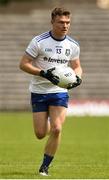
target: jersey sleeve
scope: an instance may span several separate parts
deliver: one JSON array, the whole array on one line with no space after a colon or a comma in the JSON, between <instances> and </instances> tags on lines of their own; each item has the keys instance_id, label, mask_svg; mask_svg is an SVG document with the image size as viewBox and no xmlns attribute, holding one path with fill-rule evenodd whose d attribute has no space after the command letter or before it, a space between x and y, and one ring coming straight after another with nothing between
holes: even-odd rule
<instances>
[{"instance_id":1,"label":"jersey sleeve","mask_svg":"<svg viewBox=\"0 0 109 180\"><path fill-rule=\"evenodd\" d=\"M76 45L74 45L76 46L72 48L72 53L71 60L79 59L80 55L80 46Z\"/></svg>"},{"instance_id":2,"label":"jersey sleeve","mask_svg":"<svg viewBox=\"0 0 109 180\"><path fill-rule=\"evenodd\" d=\"M33 38L30 42L26 49L26 53L33 57L34 58L36 58L38 56L39 50L38 44L36 38Z\"/></svg>"}]
</instances>

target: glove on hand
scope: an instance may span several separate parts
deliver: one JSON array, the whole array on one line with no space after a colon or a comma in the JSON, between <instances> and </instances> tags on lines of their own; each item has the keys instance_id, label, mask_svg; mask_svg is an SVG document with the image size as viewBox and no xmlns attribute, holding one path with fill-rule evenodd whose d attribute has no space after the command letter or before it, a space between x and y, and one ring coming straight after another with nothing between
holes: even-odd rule
<instances>
[{"instance_id":1,"label":"glove on hand","mask_svg":"<svg viewBox=\"0 0 109 180\"><path fill-rule=\"evenodd\" d=\"M55 85L57 85L59 82L59 77L52 74L52 71L55 70L55 66L54 68L49 69L45 71L43 70L40 71L40 76L45 78L50 81Z\"/></svg>"},{"instance_id":2,"label":"glove on hand","mask_svg":"<svg viewBox=\"0 0 109 180\"><path fill-rule=\"evenodd\" d=\"M76 75L76 82L72 83L69 84L67 88L67 89L71 89L76 87L80 85L82 83L82 79L80 78L78 78L80 77Z\"/></svg>"}]
</instances>

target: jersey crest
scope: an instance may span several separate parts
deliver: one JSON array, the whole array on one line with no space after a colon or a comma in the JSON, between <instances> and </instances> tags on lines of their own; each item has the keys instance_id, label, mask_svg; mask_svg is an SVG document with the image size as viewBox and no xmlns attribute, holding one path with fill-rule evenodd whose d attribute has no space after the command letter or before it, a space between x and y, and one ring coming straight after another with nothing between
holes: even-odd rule
<instances>
[{"instance_id":1,"label":"jersey crest","mask_svg":"<svg viewBox=\"0 0 109 180\"><path fill-rule=\"evenodd\" d=\"M70 54L70 49L66 49L65 54L67 56L71 55Z\"/></svg>"}]
</instances>

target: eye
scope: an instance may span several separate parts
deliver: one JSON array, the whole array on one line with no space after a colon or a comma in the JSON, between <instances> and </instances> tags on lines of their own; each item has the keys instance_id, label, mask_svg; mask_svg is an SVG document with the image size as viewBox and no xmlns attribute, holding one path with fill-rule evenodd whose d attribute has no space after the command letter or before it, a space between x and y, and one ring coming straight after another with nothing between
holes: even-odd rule
<instances>
[{"instance_id":1,"label":"eye","mask_svg":"<svg viewBox=\"0 0 109 180\"><path fill-rule=\"evenodd\" d=\"M66 22L67 25L71 24L69 23L71 22Z\"/></svg>"}]
</instances>

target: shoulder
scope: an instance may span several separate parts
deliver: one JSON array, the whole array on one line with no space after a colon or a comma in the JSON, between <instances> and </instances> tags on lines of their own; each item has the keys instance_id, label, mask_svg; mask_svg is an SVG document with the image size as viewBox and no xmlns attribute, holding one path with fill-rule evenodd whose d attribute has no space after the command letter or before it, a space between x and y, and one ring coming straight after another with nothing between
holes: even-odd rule
<instances>
[{"instance_id":1,"label":"shoulder","mask_svg":"<svg viewBox=\"0 0 109 180\"><path fill-rule=\"evenodd\" d=\"M33 40L34 41L39 42L43 40L48 39L50 37L50 33L49 32L45 32L39 35L34 37Z\"/></svg>"},{"instance_id":2,"label":"shoulder","mask_svg":"<svg viewBox=\"0 0 109 180\"><path fill-rule=\"evenodd\" d=\"M72 45L80 47L79 43L77 43L79 42L74 40L74 39L67 35L66 38Z\"/></svg>"}]
</instances>

